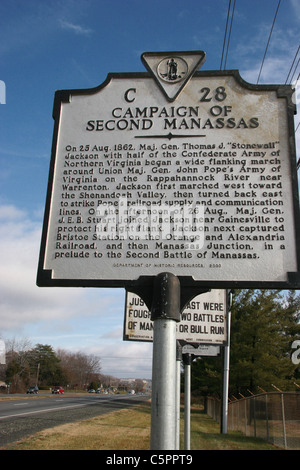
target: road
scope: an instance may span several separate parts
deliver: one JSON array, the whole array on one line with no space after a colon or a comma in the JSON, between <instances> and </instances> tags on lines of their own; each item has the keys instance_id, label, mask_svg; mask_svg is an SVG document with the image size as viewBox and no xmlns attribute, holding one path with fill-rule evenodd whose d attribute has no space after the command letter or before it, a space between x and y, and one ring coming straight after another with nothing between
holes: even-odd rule
<instances>
[{"instance_id":1,"label":"road","mask_svg":"<svg viewBox=\"0 0 300 470\"><path fill-rule=\"evenodd\" d=\"M44 429L79 420L86 419L120 409L129 407L137 404L149 399L149 396L131 395L95 395L90 394L77 396L70 394L65 395L50 395L45 397L28 395L16 400L0 401L0 448Z\"/></svg>"}]
</instances>

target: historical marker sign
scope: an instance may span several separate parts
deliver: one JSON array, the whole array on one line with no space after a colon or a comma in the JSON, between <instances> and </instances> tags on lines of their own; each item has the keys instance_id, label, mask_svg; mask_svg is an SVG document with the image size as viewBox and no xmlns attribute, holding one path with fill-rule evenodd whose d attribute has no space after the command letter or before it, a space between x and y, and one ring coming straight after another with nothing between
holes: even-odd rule
<instances>
[{"instance_id":1,"label":"historical marker sign","mask_svg":"<svg viewBox=\"0 0 300 470\"><path fill-rule=\"evenodd\" d=\"M200 285L216 288L234 287L286 287L299 288L299 213L293 115L295 111L291 86L271 85L251 85L242 80L238 71L195 71L204 60L204 53L151 53L142 55L149 72L144 73L110 74L102 85L94 89L57 91L55 97L53 114L55 122L49 182L37 282L41 286L125 286L144 276L152 276L167 271L182 277L189 277Z\"/></svg>"},{"instance_id":2,"label":"historical marker sign","mask_svg":"<svg viewBox=\"0 0 300 470\"><path fill-rule=\"evenodd\" d=\"M197 296L191 301L187 305L181 314L180 322L176 326L177 330L176 339L187 342L188 343L223 345L227 340L227 324L226 320L227 312L227 299L226 290L214 290ZM144 302L140 297L133 293L127 292L126 296L124 322L124 331L123 336L124 340L133 341L153 341L153 323L151 320L151 315Z\"/></svg>"},{"instance_id":3,"label":"historical marker sign","mask_svg":"<svg viewBox=\"0 0 300 470\"><path fill-rule=\"evenodd\" d=\"M187 344L182 347L182 354L190 354L196 356L219 356L221 352L220 347L221 346L213 345L207 345L203 344L195 345L191 344Z\"/></svg>"}]
</instances>

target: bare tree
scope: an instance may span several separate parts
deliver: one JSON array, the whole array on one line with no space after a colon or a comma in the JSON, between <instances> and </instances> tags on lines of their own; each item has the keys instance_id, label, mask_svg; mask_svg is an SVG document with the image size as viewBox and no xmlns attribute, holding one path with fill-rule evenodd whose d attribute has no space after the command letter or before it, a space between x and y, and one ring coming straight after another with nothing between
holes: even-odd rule
<instances>
[{"instance_id":1,"label":"bare tree","mask_svg":"<svg viewBox=\"0 0 300 470\"><path fill-rule=\"evenodd\" d=\"M83 353L79 352L74 353L64 350L60 349L57 351L57 355L60 360L60 364L62 368L65 382L69 385L70 388L83 389L87 388L90 382L99 379L99 375L101 370L100 358L94 355L87 355Z\"/></svg>"}]
</instances>

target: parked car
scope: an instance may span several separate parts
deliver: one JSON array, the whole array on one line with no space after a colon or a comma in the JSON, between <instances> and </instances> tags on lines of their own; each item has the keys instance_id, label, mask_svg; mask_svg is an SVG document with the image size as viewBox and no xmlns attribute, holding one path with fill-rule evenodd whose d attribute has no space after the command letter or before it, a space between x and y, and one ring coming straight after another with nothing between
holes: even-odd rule
<instances>
[{"instance_id":1,"label":"parked car","mask_svg":"<svg viewBox=\"0 0 300 470\"><path fill-rule=\"evenodd\" d=\"M52 393L53 394L62 394L64 393L64 389L60 386L55 386L54 388L53 386Z\"/></svg>"},{"instance_id":2,"label":"parked car","mask_svg":"<svg viewBox=\"0 0 300 470\"><path fill-rule=\"evenodd\" d=\"M95 390L94 389L90 389L89 388L88 393L95 393Z\"/></svg>"},{"instance_id":3,"label":"parked car","mask_svg":"<svg viewBox=\"0 0 300 470\"><path fill-rule=\"evenodd\" d=\"M30 387L28 388L26 393L29 394L38 394L38 387L36 386L32 387Z\"/></svg>"}]
</instances>

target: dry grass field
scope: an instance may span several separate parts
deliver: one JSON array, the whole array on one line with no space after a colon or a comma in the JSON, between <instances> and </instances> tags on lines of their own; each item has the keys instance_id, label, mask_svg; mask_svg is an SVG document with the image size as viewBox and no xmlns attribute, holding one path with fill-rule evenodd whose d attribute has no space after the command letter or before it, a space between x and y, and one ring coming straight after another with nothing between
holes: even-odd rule
<instances>
[{"instance_id":1,"label":"dry grass field","mask_svg":"<svg viewBox=\"0 0 300 470\"><path fill-rule=\"evenodd\" d=\"M40 432L6 448L10 450L150 450L150 444L151 403L144 403L133 408L114 412L90 419L51 428ZM238 432L229 432L225 435L220 434L219 425L204 413L197 405L191 409L191 450L275 450L275 447L261 440L246 437ZM181 449L185 449L183 444L184 440L183 432L184 426L182 411L181 434Z\"/></svg>"}]
</instances>

